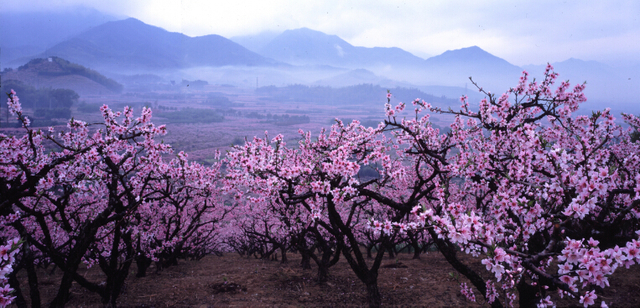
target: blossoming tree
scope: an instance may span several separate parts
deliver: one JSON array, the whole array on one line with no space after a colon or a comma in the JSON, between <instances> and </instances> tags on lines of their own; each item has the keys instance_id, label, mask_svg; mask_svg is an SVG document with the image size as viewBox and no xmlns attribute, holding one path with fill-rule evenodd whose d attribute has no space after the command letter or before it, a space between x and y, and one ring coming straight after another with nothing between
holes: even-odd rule
<instances>
[{"instance_id":1,"label":"blossoming tree","mask_svg":"<svg viewBox=\"0 0 640 308\"><path fill-rule=\"evenodd\" d=\"M174 259L182 253L209 253L215 245L216 225L230 209L221 209L217 184L219 166L208 168L188 162L182 152L173 161L166 163L162 155L172 152L170 146L154 139L165 133L165 126L155 126L151 121L151 109L143 108L141 117L134 118L132 109L127 107L123 112L113 112L106 105L101 108L104 121L98 129L92 130L89 124L72 119L65 130L57 132L51 127L47 132L31 129L27 118L22 115L18 98L13 92L9 98L9 105L24 125L25 135L20 138L3 136L2 159L0 181L3 191L0 207L3 220L8 220L9 232L19 234L39 259L53 263L64 271L57 294L50 305L55 307L64 306L67 302L71 285L74 281L88 290L99 294L105 304L115 305L133 260L139 255L155 257L159 255ZM79 265L83 262L90 266L97 265L106 277L106 281L91 281L78 273ZM29 274L32 302L37 304L37 283Z\"/></svg>"},{"instance_id":2,"label":"blossoming tree","mask_svg":"<svg viewBox=\"0 0 640 308\"><path fill-rule=\"evenodd\" d=\"M301 132L301 138L296 148L288 148L280 134L271 140L267 138L256 138L242 146L237 147L228 154L229 166L227 176L231 179L230 183L239 189L246 189L245 196L253 207L266 200L272 204L279 204L284 208L289 207L297 218L298 229L314 230L315 242L327 246L321 248L325 253L318 264L320 276L325 275L323 267L330 266L341 252L358 278L366 285L370 306L380 306L381 300L377 285L378 271L385 251L384 247L390 245L396 235L394 228L406 228L405 224L398 223L408 219L411 210L420 199L428 195L436 187L425 187L431 180L403 161L401 156L393 156L398 147L383 134L383 127L374 128L361 126L357 120L347 125L338 120L328 132L324 131L313 141L310 133ZM370 266L365 256L359 248L372 239L382 244ZM380 177L364 179L358 173L362 165L378 166Z\"/></svg>"},{"instance_id":3,"label":"blossoming tree","mask_svg":"<svg viewBox=\"0 0 640 308\"><path fill-rule=\"evenodd\" d=\"M586 116L572 116L586 99L583 94L584 84L570 89L569 82L562 82L557 88L553 88L557 75L549 65L541 82L529 81L525 72L517 86L499 97L485 92L487 98L480 102L478 111L472 111L464 98L460 111L443 111L419 101L413 103L420 108L428 108L436 112L456 115L449 136L457 139L456 148L458 152L447 157L447 164L443 168L453 180L434 184L440 185L440 198L422 203L414 212L420 227L442 240L455 244L468 253L484 256L482 262L494 278L484 281L468 276L474 285L490 303L504 302L511 305L518 294L521 308L536 303L542 306L552 305L551 290L562 296L573 297L586 307L598 300L593 287L605 288L609 285L608 277L618 268L637 263L640 251L638 213L640 202L640 145L630 140L631 128L639 128L640 121L632 115L623 115L624 120L632 127L626 130L615 124L609 109ZM418 157L428 159L434 155L420 143L434 138L418 138L427 123L416 116L416 120L398 122L389 120L388 125L397 128L399 138L411 142L407 150Z\"/></svg>"}]
</instances>

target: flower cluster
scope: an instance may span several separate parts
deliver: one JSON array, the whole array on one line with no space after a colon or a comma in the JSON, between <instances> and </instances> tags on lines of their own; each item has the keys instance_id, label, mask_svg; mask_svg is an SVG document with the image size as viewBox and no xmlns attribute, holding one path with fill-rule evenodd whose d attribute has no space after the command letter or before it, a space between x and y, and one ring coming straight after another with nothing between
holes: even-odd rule
<instances>
[{"instance_id":1,"label":"flower cluster","mask_svg":"<svg viewBox=\"0 0 640 308\"><path fill-rule=\"evenodd\" d=\"M7 276L13 271L13 267L12 267L15 262L15 256L19 251L19 249L22 243L19 238L15 238L10 240L4 245L0 245L0 308L8 307L12 302L15 298L12 294L14 290L9 286Z\"/></svg>"},{"instance_id":2,"label":"flower cluster","mask_svg":"<svg viewBox=\"0 0 640 308\"><path fill-rule=\"evenodd\" d=\"M472 289L473 288L468 287L466 283L461 283L460 286L461 290L461 294L465 296L469 301L476 302L475 294L474 293Z\"/></svg>"}]
</instances>

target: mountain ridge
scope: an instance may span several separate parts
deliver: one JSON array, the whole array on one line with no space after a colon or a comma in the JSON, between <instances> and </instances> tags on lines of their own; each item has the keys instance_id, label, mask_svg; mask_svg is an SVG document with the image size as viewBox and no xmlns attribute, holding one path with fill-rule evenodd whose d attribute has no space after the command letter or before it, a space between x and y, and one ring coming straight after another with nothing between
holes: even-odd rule
<instances>
[{"instance_id":1,"label":"mountain ridge","mask_svg":"<svg viewBox=\"0 0 640 308\"><path fill-rule=\"evenodd\" d=\"M354 69L363 68L367 69L372 67L385 65L400 66L406 66L415 65L423 61L423 59L396 47L375 47L371 48L354 46L336 35L331 35L307 28L288 30L277 36L260 50L260 55L296 65L330 65Z\"/></svg>"},{"instance_id":2,"label":"mountain ridge","mask_svg":"<svg viewBox=\"0 0 640 308\"><path fill-rule=\"evenodd\" d=\"M90 65L101 69L125 71L130 70L158 70L177 69L201 66L247 65L247 66L268 65L283 65L275 60L268 59L248 50L236 43L216 34L194 37L190 37L181 33L171 32L155 26L149 25L134 18L129 18L122 20L108 22L88 30L68 40L59 43L37 56L42 57L58 56L83 65Z\"/></svg>"}]
</instances>

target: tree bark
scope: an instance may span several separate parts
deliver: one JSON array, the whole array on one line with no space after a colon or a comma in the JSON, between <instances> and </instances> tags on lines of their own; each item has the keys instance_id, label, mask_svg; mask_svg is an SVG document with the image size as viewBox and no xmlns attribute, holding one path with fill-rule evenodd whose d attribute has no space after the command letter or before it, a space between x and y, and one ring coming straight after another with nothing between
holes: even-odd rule
<instances>
[{"instance_id":1,"label":"tree bark","mask_svg":"<svg viewBox=\"0 0 640 308\"><path fill-rule=\"evenodd\" d=\"M69 291L73 283L73 279L69 273L65 272L62 279L56 296L50 304L50 308L55 308L59 307L64 308L69 299L70 291Z\"/></svg>"},{"instance_id":2,"label":"tree bark","mask_svg":"<svg viewBox=\"0 0 640 308\"><path fill-rule=\"evenodd\" d=\"M33 256L29 247L27 251L25 248L25 267L27 271L30 294L31 306L34 307L41 307L41 296L39 290L39 286L37 274L35 269Z\"/></svg>"},{"instance_id":3,"label":"tree bark","mask_svg":"<svg viewBox=\"0 0 640 308\"><path fill-rule=\"evenodd\" d=\"M371 282L366 284L369 307L374 308L381 307L381 297L377 284L377 279L375 279Z\"/></svg>"},{"instance_id":4,"label":"tree bark","mask_svg":"<svg viewBox=\"0 0 640 308\"><path fill-rule=\"evenodd\" d=\"M283 264L288 262L287 256L286 254L286 250L284 246L281 246L280 249L282 257L281 262L282 264L283 262Z\"/></svg>"},{"instance_id":5,"label":"tree bark","mask_svg":"<svg viewBox=\"0 0 640 308\"><path fill-rule=\"evenodd\" d=\"M457 272L467 277L483 296L486 300L486 284L484 280L481 276L459 260L456 255L457 253L456 246L451 242L440 239L433 229L428 229L431 236L435 241L438 248L448 262L448 263L452 265ZM500 301L497 298L491 305L492 308L501 308L503 307Z\"/></svg>"},{"instance_id":6,"label":"tree bark","mask_svg":"<svg viewBox=\"0 0 640 308\"><path fill-rule=\"evenodd\" d=\"M136 257L137 271L136 277L140 278L142 277L146 277L147 270L150 266L152 264L152 260L144 255L140 254L142 255L140 255Z\"/></svg>"},{"instance_id":7,"label":"tree bark","mask_svg":"<svg viewBox=\"0 0 640 308\"><path fill-rule=\"evenodd\" d=\"M19 270L17 267L14 271L9 274L8 279L9 285L14 289L14 293L15 299L13 303L17 305L19 307L27 307L26 301L20 287L20 284L16 276L16 275ZM38 306L33 306L32 304L32 307L40 307Z\"/></svg>"}]
</instances>

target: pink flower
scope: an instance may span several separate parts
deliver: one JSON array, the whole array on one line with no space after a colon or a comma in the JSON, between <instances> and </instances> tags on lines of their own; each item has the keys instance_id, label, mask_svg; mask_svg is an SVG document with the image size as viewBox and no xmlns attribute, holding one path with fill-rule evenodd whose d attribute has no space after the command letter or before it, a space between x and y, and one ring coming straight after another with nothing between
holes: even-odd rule
<instances>
[{"instance_id":1,"label":"pink flower","mask_svg":"<svg viewBox=\"0 0 640 308\"><path fill-rule=\"evenodd\" d=\"M384 225L383 230L384 233L388 235L391 234L392 230L392 226L390 222L387 221Z\"/></svg>"},{"instance_id":2,"label":"pink flower","mask_svg":"<svg viewBox=\"0 0 640 308\"><path fill-rule=\"evenodd\" d=\"M501 248L496 248L494 252L495 256L496 257L494 257L497 262L504 262L505 260L506 255L507 255L505 251Z\"/></svg>"},{"instance_id":3,"label":"pink flower","mask_svg":"<svg viewBox=\"0 0 640 308\"><path fill-rule=\"evenodd\" d=\"M0 246L0 260L8 260L10 257L9 252L10 248L9 245L4 245L6 246Z\"/></svg>"},{"instance_id":4,"label":"pink flower","mask_svg":"<svg viewBox=\"0 0 640 308\"><path fill-rule=\"evenodd\" d=\"M587 307L594 304L597 297L595 294L595 291L587 291L584 296L580 296L580 303L584 304L584 307Z\"/></svg>"}]
</instances>

